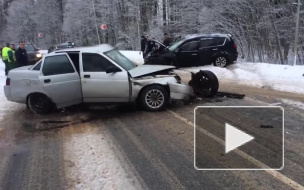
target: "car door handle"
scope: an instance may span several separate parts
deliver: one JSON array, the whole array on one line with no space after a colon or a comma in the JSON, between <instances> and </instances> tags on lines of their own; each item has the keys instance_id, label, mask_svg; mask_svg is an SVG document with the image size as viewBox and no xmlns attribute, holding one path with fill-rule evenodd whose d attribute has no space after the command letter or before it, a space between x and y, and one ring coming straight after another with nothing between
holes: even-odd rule
<instances>
[{"instance_id":1,"label":"car door handle","mask_svg":"<svg viewBox=\"0 0 304 190\"><path fill-rule=\"evenodd\" d=\"M51 79L46 79L45 78L44 83L50 83L51 81Z\"/></svg>"},{"instance_id":2,"label":"car door handle","mask_svg":"<svg viewBox=\"0 0 304 190\"><path fill-rule=\"evenodd\" d=\"M193 55L198 55L196 54L190 54Z\"/></svg>"},{"instance_id":3,"label":"car door handle","mask_svg":"<svg viewBox=\"0 0 304 190\"><path fill-rule=\"evenodd\" d=\"M84 78L90 78L90 75L84 75Z\"/></svg>"},{"instance_id":4,"label":"car door handle","mask_svg":"<svg viewBox=\"0 0 304 190\"><path fill-rule=\"evenodd\" d=\"M218 48L214 49L212 50L218 50Z\"/></svg>"}]
</instances>

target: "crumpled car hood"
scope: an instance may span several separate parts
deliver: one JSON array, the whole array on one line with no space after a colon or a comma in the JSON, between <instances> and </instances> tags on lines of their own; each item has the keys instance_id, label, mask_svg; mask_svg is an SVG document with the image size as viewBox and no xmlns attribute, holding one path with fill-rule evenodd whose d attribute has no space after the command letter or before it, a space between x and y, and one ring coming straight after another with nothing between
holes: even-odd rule
<instances>
[{"instance_id":1,"label":"crumpled car hood","mask_svg":"<svg viewBox=\"0 0 304 190\"><path fill-rule=\"evenodd\" d=\"M145 75L154 73L160 71L176 68L173 66L169 66L153 65L140 65L133 69L129 70L130 75L133 77L138 77L143 76Z\"/></svg>"}]
</instances>

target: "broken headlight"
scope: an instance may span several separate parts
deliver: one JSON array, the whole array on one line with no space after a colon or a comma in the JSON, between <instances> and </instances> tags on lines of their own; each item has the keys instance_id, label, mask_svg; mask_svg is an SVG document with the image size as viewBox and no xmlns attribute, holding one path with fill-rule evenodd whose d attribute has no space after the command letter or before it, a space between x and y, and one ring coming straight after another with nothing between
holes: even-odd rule
<instances>
[{"instance_id":1,"label":"broken headlight","mask_svg":"<svg viewBox=\"0 0 304 190\"><path fill-rule=\"evenodd\" d=\"M174 77L177 81L177 83L181 84L181 78L177 75L174 76Z\"/></svg>"}]
</instances>

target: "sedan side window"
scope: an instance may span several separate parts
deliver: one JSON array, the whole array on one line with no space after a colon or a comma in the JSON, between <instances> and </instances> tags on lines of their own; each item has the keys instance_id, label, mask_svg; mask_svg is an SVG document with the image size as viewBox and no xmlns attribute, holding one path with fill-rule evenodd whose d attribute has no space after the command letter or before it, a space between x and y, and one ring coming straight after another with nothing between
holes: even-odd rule
<instances>
[{"instance_id":1,"label":"sedan side window","mask_svg":"<svg viewBox=\"0 0 304 190\"><path fill-rule=\"evenodd\" d=\"M82 54L83 66L83 71L86 72L105 72L108 67L113 66L113 64L108 60L102 56L98 54L90 53L84 53Z\"/></svg>"},{"instance_id":2,"label":"sedan side window","mask_svg":"<svg viewBox=\"0 0 304 190\"><path fill-rule=\"evenodd\" d=\"M191 42L190 42L182 46L181 51L193 51L198 50L198 48L199 42L197 41L193 41Z\"/></svg>"},{"instance_id":3,"label":"sedan side window","mask_svg":"<svg viewBox=\"0 0 304 190\"><path fill-rule=\"evenodd\" d=\"M66 55L57 55L55 56L47 57L45 58L42 70L42 72L44 76L55 75L71 73L74 73L75 71Z\"/></svg>"},{"instance_id":4,"label":"sedan side window","mask_svg":"<svg viewBox=\"0 0 304 190\"><path fill-rule=\"evenodd\" d=\"M42 61L41 61L31 70L34 70L39 71L40 70Z\"/></svg>"}]
</instances>

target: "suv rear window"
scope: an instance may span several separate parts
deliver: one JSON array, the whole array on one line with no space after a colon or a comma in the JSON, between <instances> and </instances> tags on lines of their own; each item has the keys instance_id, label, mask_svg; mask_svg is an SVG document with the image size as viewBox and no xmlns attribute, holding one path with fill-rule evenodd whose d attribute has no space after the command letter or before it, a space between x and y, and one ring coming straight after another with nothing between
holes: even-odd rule
<instances>
[{"instance_id":1,"label":"suv rear window","mask_svg":"<svg viewBox=\"0 0 304 190\"><path fill-rule=\"evenodd\" d=\"M31 52L35 51L35 49L33 45L31 44L25 44L25 50L29 52ZM16 45L15 46L16 51L19 47L19 44L18 44Z\"/></svg>"},{"instance_id":2,"label":"suv rear window","mask_svg":"<svg viewBox=\"0 0 304 190\"><path fill-rule=\"evenodd\" d=\"M222 37L216 37L218 38L214 38L210 39L211 38L206 39L202 38L200 43L200 47L205 48L203 47L207 47L220 46L224 44L226 38Z\"/></svg>"},{"instance_id":3,"label":"suv rear window","mask_svg":"<svg viewBox=\"0 0 304 190\"><path fill-rule=\"evenodd\" d=\"M73 73L75 72L67 56L65 55L57 55L55 56L47 57L45 58L42 71L44 76L57 75L62 74Z\"/></svg>"},{"instance_id":4,"label":"suv rear window","mask_svg":"<svg viewBox=\"0 0 304 190\"><path fill-rule=\"evenodd\" d=\"M197 41L192 41L188 43L186 43L186 44L182 46L181 51L193 51L198 50L198 48L199 42Z\"/></svg>"}]
</instances>

